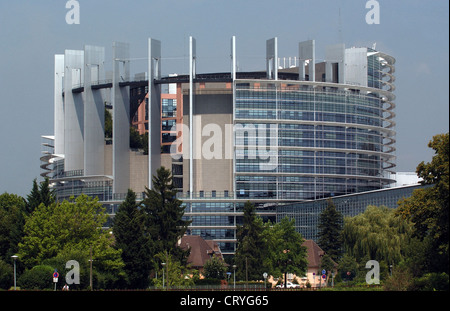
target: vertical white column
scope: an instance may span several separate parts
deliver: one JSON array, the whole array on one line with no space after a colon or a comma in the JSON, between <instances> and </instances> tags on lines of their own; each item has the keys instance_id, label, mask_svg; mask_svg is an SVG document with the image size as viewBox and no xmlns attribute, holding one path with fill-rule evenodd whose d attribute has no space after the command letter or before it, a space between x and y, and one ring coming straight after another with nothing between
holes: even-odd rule
<instances>
[{"instance_id":1,"label":"vertical white column","mask_svg":"<svg viewBox=\"0 0 450 311\"><path fill-rule=\"evenodd\" d=\"M149 131L148 140L148 188L152 190L152 176L161 165L161 147L160 143L161 133L161 86L155 84L153 80L161 78L161 42L157 40L149 38L148 41L148 93L148 120L149 124L148 127Z\"/></svg>"},{"instance_id":2,"label":"vertical white column","mask_svg":"<svg viewBox=\"0 0 450 311\"><path fill-rule=\"evenodd\" d=\"M234 129L235 121L235 110L236 104L235 106L236 95L235 91L236 83L235 84L237 67L236 50L236 38L234 35L231 40L231 47L232 69L232 102L233 100L232 117L233 132L232 141L232 154L233 152L232 165L233 170L232 173L233 196L236 200L236 151L234 147L235 143L235 133Z\"/></svg>"},{"instance_id":3,"label":"vertical white column","mask_svg":"<svg viewBox=\"0 0 450 311\"><path fill-rule=\"evenodd\" d=\"M308 71L309 77L309 81L315 81L315 41L313 40L307 40L309 41L304 41L299 43L299 62L300 60L299 69L299 79L302 81L306 80L305 71L305 65L307 60L309 60L309 67Z\"/></svg>"},{"instance_id":4,"label":"vertical white column","mask_svg":"<svg viewBox=\"0 0 450 311\"><path fill-rule=\"evenodd\" d=\"M233 82L236 78L236 69L237 65L236 54L236 37L234 36L232 36L231 43L231 52L232 70L231 75Z\"/></svg>"},{"instance_id":5,"label":"vertical white column","mask_svg":"<svg viewBox=\"0 0 450 311\"><path fill-rule=\"evenodd\" d=\"M125 43L113 42L113 69L112 96L111 100L113 108L113 190L114 193L126 193L130 183L130 177L129 132L130 123L129 116L129 86L120 86L121 82L129 81L130 74L129 67L129 45Z\"/></svg>"},{"instance_id":6,"label":"vertical white column","mask_svg":"<svg viewBox=\"0 0 450 311\"><path fill-rule=\"evenodd\" d=\"M278 52L277 41L277 37L276 37L266 41L266 63L267 75L268 79L278 80Z\"/></svg>"},{"instance_id":7,"label":"vertical white column","mask_svg":"<svg viewBox=\"0 0 450 311\"><path fill-rule=\"evenodd\" d=\"M193 185L194 181L193 155L194 149L194 124L193 120L194 98L194 85L193 81L195 77L196 63L196 40L191 35L189 38L189 125L190 129L189 134L189 183L190 199L194 198L193 197L193 193L194 189Z\"/></svg>"},{"instance_id":8,"label":"vertical white column","mask_svg":"<svg viewBox=\"0 0 450 311\"><path fill-rule=\"evenodd\" d=\"M315 40L311 40L312 48L311 46L312 51L311 64L310 62L309 69L310 81L316 82L315 75Z\"/></svg>"},{"instance_id":9,"label":"vertical white column","mask_svg":"<svg viewBox=\"0 0 450 311\"><path fill-rule=\"evenodd\" d=\"M84 93L83 91L84 100L84 175L104 175L104 122L105 108L101 89L92 89L91 86L99 84L99 81L104 80L104 71L105 51L104 47L91 46L86 45L84 51L85 58L84 69Z\"/></svg>"},{"instance_id":10,"label":"vertical white column","mask_svg":"<svg viewBox=\"0 0 450 311\"><path fill-rule=\"evenodd\" d=\"M73 93L73 88L78 88L83 86L84 74L84 51L80 50L66 50L64 58L65 65L64 80L64 127L65 125L64 138L65 171L82 170L84 167L84 119L84 105L81 93Z\"/></svg>"},{"instance_id":11,"label":"vertical white column","mask_svg":"<svg viewBox=\"0 0 450 311\"><path fill-rule=\"evenodd\" d=\"M345 44L337 44L335 45L327 46L325 56L327 63L331 65L337 63L338 69L337 73L337 77L331 77L330 79L326 78L328 83L328 80L332 81L332 79L337 80L338 83L344 83L345 79L344 80L345 58Z\"/></svg>"},{"instance_id":12,"label":"vertical white column","mask_svg":"<svg viewBox=\"0 0 450 311\"><path fill-rule=\"evenodd\" d=\"M60 155L64 154L64 98L62 93L64 84L64 55L55 55L54 78L54 134L55 138L54 145L55 143L54 153Z\"/></svg>"}]
</instances>

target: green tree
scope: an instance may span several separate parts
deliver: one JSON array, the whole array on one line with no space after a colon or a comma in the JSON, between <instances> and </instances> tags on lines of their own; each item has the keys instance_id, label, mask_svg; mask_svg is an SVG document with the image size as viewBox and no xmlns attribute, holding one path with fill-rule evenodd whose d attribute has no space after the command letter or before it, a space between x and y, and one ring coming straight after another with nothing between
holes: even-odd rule
<instances>
[{"instance_id":1,"label":"green tree","mask_svg":"<svg viewBox=\"0 0 450 311\"><path fill-rule=\"evenodd\" d=\"M0 260L0 289L9 289L13 284L13 267L9 264L8 264L1 259Z\"/></svg>"},{"instance_id":2,"label":"green tree","mask_svg":"<svg viewBox=\"0 0 450 311\"><path fill-rule=\"evenodd\" d=\"M130 127L130 148L135 149L142 149L143 147L141 136L138 131L134 127Z\"/></svg>"},{"instance_id":3,"label":"green tree","mask_svg":"<svg viewBox=\"0 0 450 311\"><path fill-rule=\"evenodd\" d=\"M179 260L173 256L167 251L156 254L155 256L160 264L155 269L158 271L158 279L154 279L154 285L160 288L163 288L163 273L164 275L164 287L189 287L194 285L194 280L190 276L191 272L186 266L181 264ZM163 265L160 263L165 263Z\"/></svg>"},{"instance_id":4,"label":"green tree","mask_svg":"<svg viewBox=\"0 0 450 311\"><path fill-rule=\"evenodd\" d=\"M114 218L113 231L116 243L115 247L122 250L122 259L125 265L124 269L128 277L128 287L133 289L140 288L147 288L149 284L149 276L151 268L151 249L149 245L151 243L151 239L146 238L144 232L143 215L138 208L136 201L136 194L129 188L125 201L119 207L118 211Z\"/></svg>"},{"instance_id":5,"label":"green tree","mask_svg":"<svg viewBox=\"0 0 450 311\"><path fill-rule=\"evenodd\" d=\"M41 203L47 206L55 202L54 192L53 191L50 187L49 179L47 176L42 183L41 183L39 188L40 198L40 203Z\"/></svg>"},{"instance_id":6,"label":"green tree","mask_svg":"<svg viewBox=\"0 0 450 311\"><path fill-rule=\"evenodd\" d=\"M34 179L32 189L30 193L27 197L27 201L26 208L28 213L30 214L39 206L41 202L41 198L39 188L37 181L37 179Z\"/></svg>"},{"instance_id":7,"label":"green tree","mask_svg":"<svg viewBox=\"0 0 450 311\"><path fill-rule=\"evenodd\" d=\"M351 217L346 217L344 221L343 232L343 240L344 248L347 254L355 258L358 263L362 264L369 260L384 261L385 265L398 264L403 258L403 253L405 246L409 243L412 232L412 225L408 222L403 220L395 215L395 210L386 207L368 206L364 213Z\"/></svg>"},{"instance_id":8,"label":"green tree","mask_svg":"<svg viewBox=\"0 0 450 311\"><path fill-rule=\"evenodd\" d=\"M359 265L355 258L345 253L344 254L341 258L338 267L338 275L340 280L345 281L352 281L357 275L357 273L359 269Z\"/></svg>"},{"instance_id":9,"label":"green tree","mask_svg":"<svg viewBox=\"0 0 450 311\"><path fill-rule=\"evenodd\" d=\"M28 214L31 214L41 203L47 206L55 202L54 192L50 189L49 178L45 178L43 182L39 186L36 179L33 180L33 184L32 189L29 195L27 195L27 200L26 209Z\"/></svg>"},{"instance_id":10,"label":"green tree","mask_svg":"<svg viewBox=\"0 0 450 311\"><path fill-rule=\"evenodd\" d=\"M417 167L416 171L419 177L423 178L422 184L432 186L426 188L415 190L411 197L399 201L399 206L397 210L398 215L413 222L414 226L414 235L425 243L430 244L427 259L428 265L426 269L430 272L442 272L449 273L449 165L449 133L434 136L432 141L427 145L435 151L432 161L428 163L421 162Z\"/></svg>"},{"instance_id":11,"label":"green tree","mask_svg":"<svg viewBox=\"0 0 450 311\"><path fill-rule=\"evenodd\" d=\"M214 256L207 260L203 268L204 268L204 274L205 278L212 279L217 279L221 280L225 279L225 274L227 270L224 261L219 258L215 256Z\"/></svg>"},{"instance_id":12,"label":"green tree","mask_svg":"<svg viewBox=\"0 0 450 311\"><path fill-rule=\"evenodd\" d=\"M322 257L321 259L320 268L318 269L327 271L327 282L331 276L329 274L335 271L335 263L332 259L330 255L325 253Z\"/></svg>"},{"instance_id":13,"label":"green tree","mask_svg":"<svg viewBox=\"0 0 450 311\"><path fill-rule=\"evenodd\" d=\"M186 265L189 254L189 250L183 250L177 246L177 242L185 233L190 222L183 219L184 213L184 208L181 201L176 198L176 191L173 185L171 173L167 168L162 167L157 170L156 175L152 179L152 189L146 189L145 196L141 208L144 219L144 230L147 237L152 240L152 244L153 254L163 253L166 251L172 256L178 259L182 265ZM161 263L155 257L155 268Z\"/></svg>"},{"instance_id":14,"label":"green tree","mask_svg":"<svg viewBox=\"0 0 450 311\"><path fill-rule=\"evenodd\" d=\"M21 240L23 235L23 228L25 221L24 215L25 211L25 202L22 197L13 194L5 193L0 196L0 259L3 259L7 263L11 262L11 256L18 252L18 244Z\"/></svg>"},{"instance_id":15,"label":"green tree","mask_svg":"<svg viewBox=\"0 0 450 311\"><path fill-rule=\"evenodd\" d=\"M343 218L341 213L337 211L332 199L328 199L328 203L326 208L322 212L319 216L319 222L318 227L319 231L318 238L318 244L326 254L330 256L332 260L337 261L339 260L342 250L342 228Z\"/></svg>"},{"instance_id":16,"label":"green tree","mask_svg":"<svg viewBox=\"0 0 450 311\"><path fill-rule=\"evenodd\" d=\"M73 201L64 201L60 203L54 203L48 206L41 204L25 222L23 242L19 243L19 258L26 266L30 268L46 260L57 256L62 252L78 252L87 258L92 248L92 257L97 271L104 273L114 273L121 277L122 273L123 263L120 257L120 251L113 248L113 239L107 231L101 230L107 219L103 206L99 203L97 198L93 199L85 195L81 195Z\"/></svg>"},{"instance_id":17,"label":"green tree","mask_svg":"<svg viewBox=\"0 0 450 311\"><path fill-rule=\"evenodd\" d=\"M303 246L304 240L301 234L295 231L295 220L290 220L286 217L269 229L273 232L267 235L275 239L271 242L272 248L270 252L271 274L275 276L280 276L284 273L284 279L286 280L287 273L294 273L298 276L302 276L306 274L307 266L307 250L305 246Z\"/></svg>"},{"instance_id":18,"label":"green tree","mask_svg":"<svg viewBox=\"0 0 450 311\"><path fill-rule=\"evenodd\" d=\"M244 204L243 217L243 224L237 226L237 247L235 257L235 263L237 266L237 275L238 279L245 280L258 280L262 279L263 269L261 263L263 260L263 253L265 249L264 243L262 239L262 235L264 226L261 218L256 215L255 208L253 204L248 201Z\"/></svg>"}]
</instances>

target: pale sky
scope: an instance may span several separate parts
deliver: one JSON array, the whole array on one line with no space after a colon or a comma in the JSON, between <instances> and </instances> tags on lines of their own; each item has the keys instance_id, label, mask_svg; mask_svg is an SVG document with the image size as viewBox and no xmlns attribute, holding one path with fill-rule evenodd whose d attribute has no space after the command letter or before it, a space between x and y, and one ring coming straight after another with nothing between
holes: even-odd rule
<instances>
[{"instance_id":1,"label":"pale sky","mask_svg":"<svg viewBox=\"0 0 450 311\"><path fill-rule=\"evenodd\" d=\"M448 0L378 0L380 11L380 24L366 24L366 0L119 0L80 0L80 25L66 24L66 0L0 0L0 193L7 192L26 196L31 190L32 180L40 175L41 135L53 135L53 76L54 54L63 54L65 49L83 49L85 44L105 46L108 61L112 56L112 42L117 41L128 42L130 46L132 74L146 71L147 39L151 37L162 41L162 74L187 72L188 37L193 35L197 39L198 73L230 71L230 38L236 35L238 64L241 71L265 69L265 41L278 36L279 57L297 56L298 42L315 38L317 59L323 60L326 46L342 42L347 46L371 46L376 42L376 49L396 57L396 90L397 172L414 171L418 163L431 160L432 152L427 146L433 135L449 132L449 4ZM110 61L106 63L107 71L111 65Z\"/></svg>"}]
</instances>

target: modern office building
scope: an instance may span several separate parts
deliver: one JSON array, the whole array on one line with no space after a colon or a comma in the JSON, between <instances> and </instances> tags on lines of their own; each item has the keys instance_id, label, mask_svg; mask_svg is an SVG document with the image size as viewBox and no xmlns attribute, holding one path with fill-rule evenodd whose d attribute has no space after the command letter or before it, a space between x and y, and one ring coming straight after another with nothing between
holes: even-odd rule
<instances>
[{"instance_id":1,"label":"modern office building","mask_svg":"<svg viewBox=\"0 0 450 311\"><path fill-rule=\"evenodd\" d=\"M55 55L55 135L45 137L46 151L42 158L43 175L49 176L59 200L83 193L98 196L112 215L130 187L141 197L145 187L151 188L151 177L161 165L172 169L175 185L186 208L185 217L193 220L188 232L218 242L224 254L233 253L236 239L236 225L242 221L242 207L247 200L253 202L264 219L276 221L279 208L326 198L382 189L395 182L390 177L395 168L394 58L371 48L347 48L342 44L326 47L324 62L316 62L314 39L298 43L298 55L295 59L296 66L284 68L279 60L277 37L266 41L266 70L251 72L238 72L235 36L231 41L231 73L196 73L196 40L189 37L189 73L163 77L160 72L164 59L161 54L161 41L148 39L148 66L131 79L129 45L122 43L113 43L112 74L105 71L105 51L104 47L86 46L80 51L66 50L64 55ZM129 146L136 132L141 135L139 147Z\"/></svg>"},{"instance_id":2,"label":"modern office building","mask_svg":"<svg viewBox=\"0 0 450 311\"><path fill-rule=\"evenodd\" d=\"M337 211L344 216L355 216L364 212L369 205L378 206L385 206L389 208L396 208L399 200L410 197L414 190L429 187L429 185L413 184L408 185L383 189L332 197L332 202L335 206ZM329 205L328 199L321 199L284 205L277 208L277 222L286 216L295 220L296 231L301 233L305 239L317 240L318 234L319 214Z\"/></svg>"}]
</instances>

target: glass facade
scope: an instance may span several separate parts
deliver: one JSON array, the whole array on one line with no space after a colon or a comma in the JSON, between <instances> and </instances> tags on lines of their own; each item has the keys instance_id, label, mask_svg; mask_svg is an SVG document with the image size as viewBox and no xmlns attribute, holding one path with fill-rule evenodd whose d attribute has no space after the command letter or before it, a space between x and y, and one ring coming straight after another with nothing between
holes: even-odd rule
<instances>
[{"instance_id":1,"label":"glass facade","mask_svg":"<svg viewBox=\"0 0 450 311\"><path fill-rule=\"evenodd\" d=\"M243 210L245 203L237 201L231 198L224 198L214 201L210 197L205 199L196 198L194 202L183 202L185 209L184 219L192 221L186 234L202 236L205 240L214 240L218 243L223 254L234 254L236 245L236 225L243 225ZM255 203L257 213L262 217L264 221L270 221L274 223L276 220L276 203L269 205L265 203Z\"/></svg>"},{"instance_id":2,"label":"glass facade","mask_svg":"<svg viewBox=\"0 0 450 311\"><path fill-rule=\"evenodd\" d=\"M424 186L420 185L413 185L409 186L405 186L349 195L340 196L331 198L337 210L344 216L354 216L364 212L368 205L381 206L385 206L389 208L396 208L397 204L400 199L410 197L415 189L429 187L429 185ZM315 200L315 201L290 204L277 207L277 221L281 221L285 216L295 220L295 226L297 231L306 239L312 239L317 241L319 218L320 213L328 206L328 199Z\"/></svg>"},{"instance_id":3,"label":"glass facade","mask_svg":"<svg viewBox=\"0 0 450 311\"><path fill-rule=\"evenodd\" d=\"M380 94L353 89L322 87L289 83L291 81L251 82L237 81L235 93L235 122L237 126L235 141L236 153L236 192L238 198L264 198L305 200L379 189L392 182L386 176L387 168L392 167L392 148L388 145L391 140L386 130L390 123L386 120L392 115L385 107L385 100Z\"/></svg>"}]
</instances>

